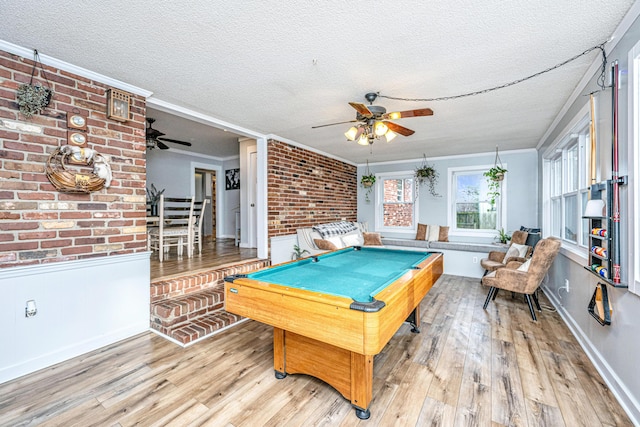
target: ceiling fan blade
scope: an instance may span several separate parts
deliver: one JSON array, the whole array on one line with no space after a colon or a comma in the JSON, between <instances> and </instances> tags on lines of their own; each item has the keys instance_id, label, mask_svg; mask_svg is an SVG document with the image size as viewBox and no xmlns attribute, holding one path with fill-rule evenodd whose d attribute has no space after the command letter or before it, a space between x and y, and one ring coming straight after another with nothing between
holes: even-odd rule
<instances>
[{"instance_id":1,"label":"ceiling fan blade","mask_svg":"<svg viewBox=\"0 0 640 427\"><path fill-rule=\"evenodd\" d=\"M415 131L399 125L395 123L387 121L383 122L387 125L390 130L404 136L409 136L415 133Z\"/></svg>"},{"instance_id":2,"label":"ceiling fan blade","mask_svg":"<svg viewBox=\"0 0 640 427\"><path fill-rule=\"evenodd\" d=\"M359 103L349 102L349 106L350 105L361 115L367 118L369 118L373 117L373 113L368 109L366 105Z\"/></svg>"},{"instance_id":3,"label":"ceiling fan blade","mask_svg":"<svg viewBox=\"0 0 640 427\"><path fill-rule=\"evenodd\" d=\"M428 108L421 109L409 110L404 111L387 113L382 116L383 119L387 119L391 118L394 119L414 117L429 116L434 114L432 109Z\"/></svg>"},{"instance_id":4,"label":"ceiling fan blade","mask_svg":"<svg viewBox=\"0 0 640 427\"><path fill-rule=\"evenodd\" d=\"M358 121L356 120L350 120L348 121L339 122L333 123L320 125L311 127L312 129L324 127L336 125L341 124L350 123L354 123Z\"/></svg>"},{"instance_id":5,"label":"ceiling fan blade","mask_svg":"<svg viewBox=\"0 0 640 427\"><path fill-rule=\"evenodd\" d=\"M192 145L190 142L186 142L172 139L168 138L157 138L159 142L160 141L170 142L187 146L191 146Z\"/></svg>"}]
</instances>

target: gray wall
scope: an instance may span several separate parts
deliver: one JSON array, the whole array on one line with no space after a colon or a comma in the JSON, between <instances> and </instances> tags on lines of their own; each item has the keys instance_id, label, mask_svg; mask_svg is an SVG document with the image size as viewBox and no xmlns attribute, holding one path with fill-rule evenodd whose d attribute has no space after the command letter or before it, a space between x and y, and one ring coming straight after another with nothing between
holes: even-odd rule
<instances>
[{"instance_id":1,"label":"gray wall","mask_svg":"<svg viewBox=\"0 0 640 427\"><path fill-rule=\"evenodd\" d=\"M507 222L506 231L511 232L520 228L520 226L538 227L538 204L536 195L538 191L537 153L534 149L506 152L499 152L500 159L507 170L506 196L508 201L507 208ZM435 197L430 194L425 185L421 187L417 201L419 205L419 215L418 222L426 224L449 225L447 221L448 185L448 169L453 168L484 165L493 166L495 159L495 152L470 155L427 159L428 163L434 165L439 174L439 182L436 190L442 197ZM370 231L375 226L375 209L373 191L370 196L370 202L365 202L365 190L358 184L358 221L368 221ZM370 164L369 168L372 173L403 171L413 171L422 164L423 159L406 162L397 162L386 164ZM459 238L452 236L450 240L463 240L468 241L491 242L493 238ZM383 237L413 238L414 235L384 232ZM366 170L366 166L358 166L358 182Z\"/></svg>"},{"instance_id":2,"label":"gray wall","mask_svg":"<svg viewBox=\"0 0 640 427\"><path fill-rule=\"evenodd\" d=\"M637 315L640 311L640 297L627 290L608 286L608 293L613 305L612 325L602 327L587 313L587 307L599 279L582 267L588 263L586 254L575 254L564 247L551 269L544 290L555 305L609 385L636 424L640 425L640 375L638 371L638 357L640 353L640 321ZM640 24L636 21L608 55L609 61L618 60L621 74L621 89L619 93L619 121L620 167L622 175L627 175L633 167L627 155L631 141L628 135L628 118L630 103L628 99L628 52L640 39ZM597 94L597 152L599 181L611 178L611 88ZM629 222L631 218L628 189L621 191L622 216L621 227L621 243L623 282L629 279L630 261L639 254L634 254L633 238L629 239ZM540 149L540 154L549 148L588 100L587 94L598 89L594 74ZM542 156L539 160L540 175L542 170ZM562 289L569 280L569 291ZM611 67L607 66L607 83ZM539 186L543 185L540 178Z\"/></svg>"}]
</instances>

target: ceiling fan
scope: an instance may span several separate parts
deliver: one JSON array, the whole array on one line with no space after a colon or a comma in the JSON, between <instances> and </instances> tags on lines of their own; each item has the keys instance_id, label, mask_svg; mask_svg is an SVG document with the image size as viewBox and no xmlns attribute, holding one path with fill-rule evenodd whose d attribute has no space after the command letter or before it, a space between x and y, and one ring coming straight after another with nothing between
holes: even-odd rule
<instances>
[{"instance_id":1,"label":"ceiling fan","mask_svg":"<svg viewBox=\"0 0 640 427\"><path fill-rule=\"evenodd\" d=\"M403 118L427 116L433 115L433 110L426 108L387 113L385 107L372 105L378 96L378 93L368 93L364 96L370 104L369 106L360 103L348 102L356 111L356 119L348 121L334 123L316 126L312 129L346 123L359 123L351 128L344 134L349 141L356 141L362 145L369 145L384 135L388 143L399 134L405 136L413 135L414 131L390 121Z\"/></svg>"},{"instance_id":2,"label":"ceiling fan","mask_svg":"<svg viewBox=\"0 0 640 427\"><path fill-rule=\"evenodd\" d=\"M193 145L189 142L187 142L166 138L161 138L165 134L151 127L156 120L152 118L146 118L148 125L146 129L146 148L150 150L153 149L158 148L162 150L166 150L170 147L163 143L168 142L189 146Z\"/></svg>"}]
</instances>

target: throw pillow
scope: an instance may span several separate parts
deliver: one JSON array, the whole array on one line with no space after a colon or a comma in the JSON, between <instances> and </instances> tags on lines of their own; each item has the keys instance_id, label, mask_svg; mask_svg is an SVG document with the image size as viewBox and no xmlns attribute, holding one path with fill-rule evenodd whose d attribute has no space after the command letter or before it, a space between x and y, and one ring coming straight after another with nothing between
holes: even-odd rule
<instances>
[{"instance_id":1,"label":"throw pillow","mask_svg":"<svg viewBox=\"0 0 640 427\"><path fill-rule=\"evenodd\" d=\"M438 241L439 237L439 231L440 227L436 225L428 225L427 240L430 241Z\"/></svg>"},{"instance_id":2,"label":"throw pillow","mask_svg":"<svg viewBox=\"0 0 640 427\"><path fill-rule=\"evenodd\" d=\"M363 232L364 242L364 246L381 246L383 245L381 239L381 237L379 233L366 232L364 234Z\"/></svg>"},{"instance_id":3,"label":"throw pillow","mask_svg":"<svg viewBox=\"0 0 640 427\"><path fill-rule=\"evenodd\" d=\"M440 226L439 229L439 234L438 241L443 242L448 242L448 236L449 226Z\"/></svg>"},{"instance_id":4,"label":"throw pillow","mask_svg":"<svg viewBox=\"0 0 640 427\"><path fill-rule=\"evenodd\" d=\"M503 259L503 262L505 265L510 258L519 256L519 252L517 248L516 248L513 243L508 249Z\"/></svg>"},{"instance_id":5,"label":"throw pillow","mask_svg":"<svg viewBox=\"0 0 640 427\"><path fill-rule=\"evenodd\" d=\"M331 236L333 237L328 237L324 239L332 243L337 249L341 249L345 247L345 245L342 240L342 236Z\"/></svg>"},{"instance_id":6,"label":"throw pillow","mask_svg":"<svg viewBox=\"0 0 640 427\"><path fill-rule=\"evenodd\" d=\"M511 246L516 248L518 252L518 255L515 256L525 258L529 249L528 245L512 243Z\"/></svg>"},{"instance_id":7,"label":"throw pillow","mask_svg":"<svg viewBox=\"0 0 640 427\"><path fill-rule=\"evenodd\" d=\"M427 229L427 225L419 223L417 229L415 240L426 240Z\"/></svg>"},{"instance_id":8,"label":"throw pillow","mask_svg":"<svg viewBox=\"0 0 640 427\"><path fill-rule=\"evenodd\" d=\"M532 259L529 259L526 261L516 269L519 271L523 271L526 272L528 271L531 260Z\"/></svg>"},{"instance_id":9,"label":"throw pillow","mask_svg":"<svg viewBox=\"0 0 640 427\"><path fill-rule=\"evenodd\" d=\"M356 232L355 233L351 233L341 236L342 241L344 246L346 247L355 246L362 246L364 242L364 240L360 233Z\"/></svg>"},{"instance_id":10,"label":"throw pillow","mask_svg":"<svg viewBox=\"0 0 640 427\"><path fill-rule=\"evenodd\" d=\"M320 239L314 239L314 242L319 249L324 250L336 250L338 249L333 243L328 240Z\"/></svg>"}]
</instances>

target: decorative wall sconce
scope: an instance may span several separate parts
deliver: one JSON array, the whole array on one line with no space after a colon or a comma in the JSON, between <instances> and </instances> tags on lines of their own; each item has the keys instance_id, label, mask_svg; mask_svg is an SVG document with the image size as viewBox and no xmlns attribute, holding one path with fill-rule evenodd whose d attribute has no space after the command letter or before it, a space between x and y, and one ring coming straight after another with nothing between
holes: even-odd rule
<instances>
[{"instance_id":1,"label":"decorative wall sconce","mask_svg":"<svg viewBox=\"0 0 640 427\"><path fill-rule=\"evenodd\" d=\"M107 92L107 117L113 120L124 122L129 121L130 107L130 99L131 97L128 93L114 89L109 89Z\"/></svg>"}]
</instances>

